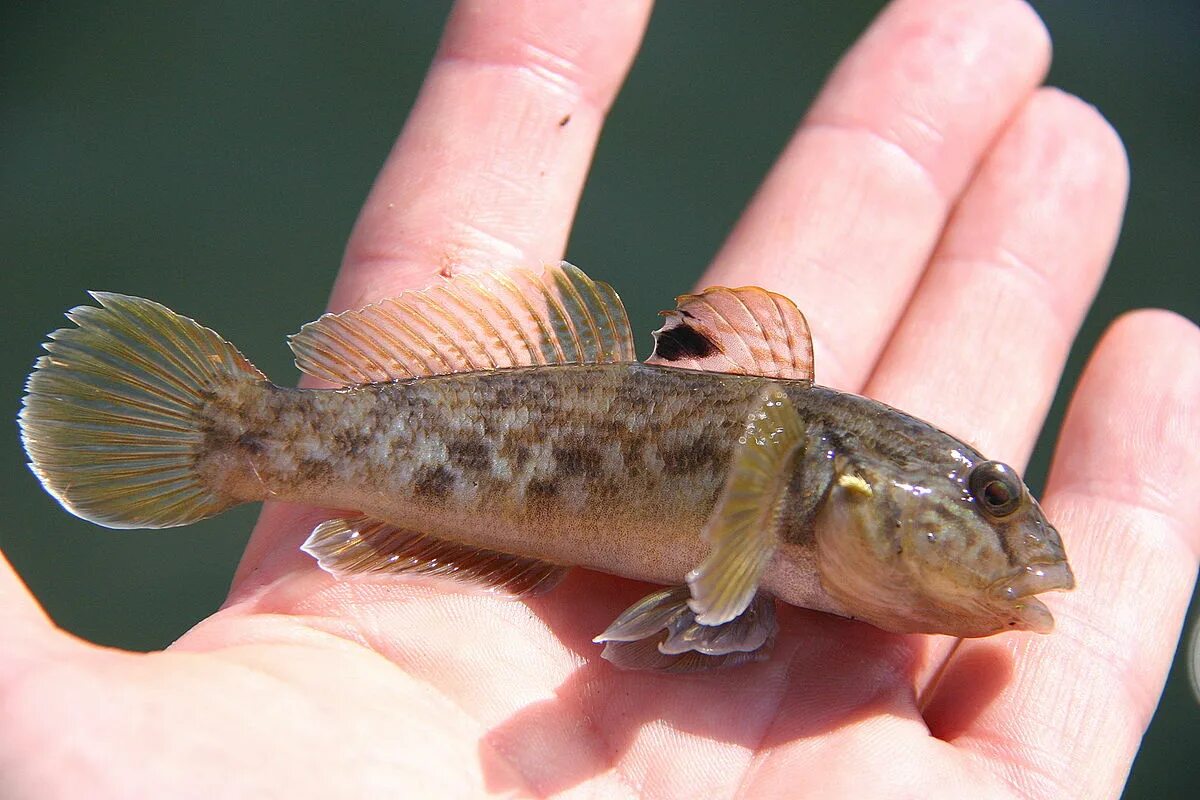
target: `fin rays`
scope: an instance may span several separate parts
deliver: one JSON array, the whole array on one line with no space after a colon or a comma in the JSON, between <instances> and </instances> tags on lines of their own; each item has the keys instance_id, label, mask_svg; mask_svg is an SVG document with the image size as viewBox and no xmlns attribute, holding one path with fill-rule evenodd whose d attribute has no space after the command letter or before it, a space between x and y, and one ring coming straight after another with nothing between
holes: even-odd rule
<instances>
[{"instance_id":1,"label":"fin rays","mask_svg":"<svg viewBox=\"0 0 1200 800\"><path fill-rule=\"evenodd\" d=\"M581 271L565 262L538 272L520 269L498 274L462 274L443 285L407 293L356 311L327 315L305 326L289 340L298 368L307 373L343 385L387 382L437 374L566 363L608 363L634 360L632 337L625 312L615 292L605 284L591 280Z\"/></svg>"},{"instance_id":2,"label":"fin rays","mask_svg":"<svg viewBox=\"0 0 1200 800\"><path fill-rule=\"evenodd\" d=\"M777 386L767 385L748 418L745 430L735 451L725 489L702 535L713 547L707 558L686 577L692 594L689 604L703 625L720 625L729 622L743 612L755 596L759 580L778 544L780 513L789 475L788 467L803 444L803 430L798 416L786 394Z\"/></svg>"},{"instance_id":3,"label":"fin rays","mask_svg":"<svg viewBox=\"0 0 1200 800\"><path fill-rule=\"evenodd\" d=\"M364 515L333 519L318 525L300 549L317 559L323 569L338 577L375 573L444 576L497 589L518 596L531 596L547 592L559 583L570 568L532 558L502 553L442 539L423 533L407 530Z\"/></svg>"},{"instance_id":4,"label":"fin rays","mask_svg":"<svg viewBox=\"0 0 1200 800\"><path fill-rule=\"evenodd\" d=\"M656 343L654 352L646 363L725 373L757 375L784 380L813 380L813 357L811 337L804 316L787 297L756 287L729 288L711 287L699 293L679 296L675 310L660 312L666 319L662 327L654 332Z\"/></svg>"},{"instance_id":5,"label":"fin rays","mask_svg":"<svg viewBox=\"0 0 1200 800\"><path fill-rule=\"evenodd\" d=\"M773 598L757 594L740 615L723 624L707 625L701 623L689 605L689 590L686 586L664 588L642 598L627 609L602 633L592 641L604 644L603 657L622 669L645 669L669 672L687 672L729 667L768 658L778 629Z\"/></svg>"},{"instance_id":6,"label":"fin rays","mask_svg":"<svg viewBox=\"0 0 1200 800\"><path fill-rule=\"evenodd\" d=\"M215 386L266 380L236 349L210 330L151 301L123 295L93 292L101 307L78 307L67 315L78 326L53 332L28 381L19 423L33 472L68 511L92 522L114 528L156 528L183 525L220 512L238 501L211 490L196 469L196 457L203 445L203 408L205 394Z\"/></svg>"}]
</instances>

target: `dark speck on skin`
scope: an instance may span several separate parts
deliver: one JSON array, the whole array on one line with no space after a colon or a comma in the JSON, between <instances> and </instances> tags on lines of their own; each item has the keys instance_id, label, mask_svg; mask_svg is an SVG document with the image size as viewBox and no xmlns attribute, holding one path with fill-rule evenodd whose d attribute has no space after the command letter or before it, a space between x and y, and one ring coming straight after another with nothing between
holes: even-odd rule
<instances>
[{"instance_id":1,"label":"dark speck on skin","mask_svg":"<svg viewBox=\"0 0 1200 800\"><path fill-rule=\"evenodd\" d=\"M262 453L264 449L263 440L263 434L256 432L248 431L239 435L236 440L237 446L252 454L256 455Z\"/></svg>"}]
</instances>

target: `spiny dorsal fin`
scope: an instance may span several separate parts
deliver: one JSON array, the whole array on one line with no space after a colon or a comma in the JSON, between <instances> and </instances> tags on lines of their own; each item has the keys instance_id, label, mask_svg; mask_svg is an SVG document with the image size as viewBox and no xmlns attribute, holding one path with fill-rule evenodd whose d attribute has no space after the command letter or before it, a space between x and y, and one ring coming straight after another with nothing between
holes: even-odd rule
<instances>
[{"instance_id":1,"label":"spiny dorsal fin","mask_svg":"<svg viewBox=\"0 0 1200 800\"><path fill-rule=\"evenodd\" d=\"M515 596L531 596L549 591L561 581L570 568L534 559L477 548L404 529L364 515L328 520L315 528L301 549L318 560L321 567L337 577L371 573L410 574L447 577L499 590Z\"/></svg>"},{"instance_id":2,"label":"spiny dorsal fin","mask_svg":"<svg viewBox=\"0 0 1200 800\"><path fill-rule=\"evenodd\" d=\"M422 376L513 367L576 363L606 363L635 360L632 337L625 311L613 288L602 282L590 280L580 269L565 262L539 270L515 269L503 272L459 274L445 284L403 294L359 310L326 315L306 325L289 340L299 370L343 385L385 382Z\"/></svg>"},{"instance_id":3,"label":"spiny dorsal fin","mask_svg":"<svg viewBox=\"0 0 1200 800\"><path fill-rule=\"evenodd\" d=\"M790 465L803 444L803 431L800 420L790 400L778 385L767 385L749 413L744 432L738 442L723 493L702 534L712 549L706 559L686 577L692 595L689 604L701 625L719 625L729 622L745 610L757 592L759 580L778 545L782 503L791 475Z\"/></svg>"},{"instance_id":4,"label":"spiny dorsal fin","mask_svg":"<svg viewBox=\"0 0 1200 800\"><path fill-rule=\"evenodd\" d=\"M655 350L646 363L717 372L755 375L788 380L813 380L813 355L811 338L806 320L792 301L781 295L756 287L729 288L711 287L699 293L679 296L675 310L660 312L667 320L655 333Z\"/></svg>"}]
</instances>

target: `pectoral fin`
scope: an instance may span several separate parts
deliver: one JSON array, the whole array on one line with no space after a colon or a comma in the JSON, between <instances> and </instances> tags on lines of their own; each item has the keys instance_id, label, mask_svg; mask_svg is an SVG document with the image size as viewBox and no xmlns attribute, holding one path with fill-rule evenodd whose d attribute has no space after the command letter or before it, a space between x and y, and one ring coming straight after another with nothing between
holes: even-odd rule
<instances>
[{"instance_id":1,"label":"pectoral fin","mask_svg":"<svg viewBox=\"0 0 1200 800\"><path fill-rule=\"evenodd\" d=\"M778 544L782 507L791 474L791 466L804 441L801 422L788 397L778 386L772 384L765 388L752 409L735 451L724 491L703 532L712 549L710 555L686 577L692 596L689 604L702 625L723 625L743 613L755 595L759 581Z\"/></svg>"},{"instance_id":2,"label":"pectoral fin","mask_svg":"<svg viewBox=\"0 0 1200 800\"><path fill-rule=\"evenodd\" d=\"M570 568L530 558L472 547L397 527L363 515L328 520L315 528L301 549L318 560L321 567L336 576L376 573L410 574L447 577L501 591L516 596L530 596L547 592L559 583Z\"/></svg>"},{"instance_id":3,"label":"pectoral fin","mask_svg":"<svg viewBox=\"0 0 1200 800\"><path fill-rule=\"evenodd\" d=\"M688 604L689 589L681 586L664 589L643 598L626 610L594 641L605 644L602 656L620 668L681 672L730 667L768 657L778 628L773 599L758 595L741 615L725 624L712 626L700 624Z\"/></svg>"}]
</instances>

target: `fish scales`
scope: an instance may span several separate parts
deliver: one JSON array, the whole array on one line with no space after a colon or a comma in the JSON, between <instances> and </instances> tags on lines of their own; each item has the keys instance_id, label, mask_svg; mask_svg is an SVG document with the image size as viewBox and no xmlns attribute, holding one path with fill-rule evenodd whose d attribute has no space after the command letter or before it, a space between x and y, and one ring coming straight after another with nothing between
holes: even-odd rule
<instances>
[{"instance_id":1,"label":"fish scales","mask_svg":"<svg viewBox=\"0 0 1200 800\"><path fill-rule=\"evenodd\" d=\"M583 564L625 573L636 550L659 566L664 578L680 579L704 548L697 534L721 490L746 412L764 380L630 364L527 368L443 376L332 391L286 389L263 383L237 387L213 397L205 414L214 420L199 458L202 470L224 477L226 491L242 500L271 498L357 509L392 523L499 550L520 552L564 564Z\"/></svg>"}]
</instances>

